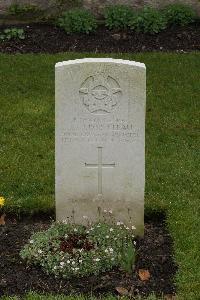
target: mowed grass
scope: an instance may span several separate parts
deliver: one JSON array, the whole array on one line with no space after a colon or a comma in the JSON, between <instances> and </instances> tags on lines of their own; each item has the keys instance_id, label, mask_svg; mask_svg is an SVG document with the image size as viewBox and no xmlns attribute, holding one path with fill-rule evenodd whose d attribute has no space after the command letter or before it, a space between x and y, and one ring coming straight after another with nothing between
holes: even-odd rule
<instances>
[{"instance_id":1,"label":"mowed grass","mask_svg":"<svg viewBox=\"0 0 200 300\"><path fill-rule=\"evenodd\" d=\"M0 299L5 300L21 300L19 299L28 300L95 300L99 299L91 295L91 297L85 298L85 297L81 295L73 296L53 295L41 295L34 293L30 293L28 294L22 298L15 296L17 297L3 297ZM149 297L145 298L137 297L133 299L137 300L164 300L156 297L155 295L150 295ZM105 297L105 296L101 298L101 300L116 300L116 297L111 295L109 295ZM123 300L127 300L131 298L125 297L123 297Z\"/></svg>"},{"instance_id":2,"label":"mowed grass","mask_svg":"<svg viewBox=\"0 0 200 300\"><path fill-rule=\"evenodd\" d=\"M13 210L17 213L26 212L30 214L39 211L43 213L54 210L54 117L54 66L56 62L71 59L86 57L109 57L133 60L144 62L147 67L147 104L146 127L146 185L145 206L146 212L165 210L167 217L167 224L174 241L175 258L179 268L176 278L178 298L187 300L200 299L200 228L199 221L200 217L199 156L200 140L199 136L200 88L200 53L180 54L166 54L158 53L110 55L78 54L68 53L67 54L45 55L0 55L0 152L0 195L4 196L7 200L9 210Z\"/></svg>"}]
</instances>

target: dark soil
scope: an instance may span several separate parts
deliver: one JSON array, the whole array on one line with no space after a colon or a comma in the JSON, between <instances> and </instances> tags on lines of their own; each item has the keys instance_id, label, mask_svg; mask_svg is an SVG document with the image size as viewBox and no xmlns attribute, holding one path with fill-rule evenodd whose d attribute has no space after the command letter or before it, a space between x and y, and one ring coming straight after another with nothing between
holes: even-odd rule
<instances>
[{"instance_id":1,"label":"dark soil","mask_svg":"<svg viewBox=\"0 0 200 300\"><path fill-rule=\"evenodd\" d=\"M157 34L147 34L137 33L133 31L110 31L103 25L99 27L96 33L90 34L76 34L68 35L62 30L52 25L42 24L36 24L12 26L5 26L6 28L17 27L25 29L25 40L13 40L0 42L0 52L7 53L54 53L70 51L85 52L92 52L96 53L101 52L113 53L124 52L136 52L159 51L170 51L183 52L200 50L200 23L196 23L185 27L178 26L169 28ZM0 26L0 31L5 28L1 27Z\"/></svg>"},{"instance_id":2,"label":"dark soil","mask_svg":"<svg viewBox=\"0 0 200 300\"><path fill-rule=\"evenodd\" d=\"M7 220L6 227L0 231L0 297L4 295L22 295L31 290L39 293L84 294L89 294L100 295L109 293L118 294L116 287L122 287L129 291L131 296L137 295L146 296L153 292L159 295L173 295L175 292L175 286L173 280L177 268L173 260L172 240L166 228L164 219L158 217L153 220L146 220L145 225L145 233L143 238L138 238L136 242L137 256L135 269L130 276L117 269L97 276L92 276L85 278L75 278L70 280L56 279L52 276L45 274L40 267L28 267L25 263L19 256L19 251L25 244L32 233L36 231L48 228L50 221L46 220L39 221L36 218L34 221L26 220L19 222L13 219ZM144 269L150 271L150 279L146 281L139 280L139 269ZM69 244L76 243L74 237L69 240Z\"/></svg>"}]
</instances>

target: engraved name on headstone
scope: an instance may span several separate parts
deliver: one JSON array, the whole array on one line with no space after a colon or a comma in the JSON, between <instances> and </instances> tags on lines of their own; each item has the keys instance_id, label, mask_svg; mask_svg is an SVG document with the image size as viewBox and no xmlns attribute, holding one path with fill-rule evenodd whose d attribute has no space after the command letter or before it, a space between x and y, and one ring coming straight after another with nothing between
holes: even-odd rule
<instances>
[{"instance_id":1,"label":"engraved name on headstone","mask_svg":"<svg viewBox=\"0 0 200 300\"><path fill-rule=\"evenodd\" d=\"M131 61L111 59L110 58L92 59L90 58L56 63L56 210L57 220L65 220L85 225L88 220L94 222L99 220L107 222L119 221L123 222L128 226L134 225L138 234L143 234L144 218L145 153L145 115L146 93L146 69L144 64Z\"/></svg>"}]
</instances>

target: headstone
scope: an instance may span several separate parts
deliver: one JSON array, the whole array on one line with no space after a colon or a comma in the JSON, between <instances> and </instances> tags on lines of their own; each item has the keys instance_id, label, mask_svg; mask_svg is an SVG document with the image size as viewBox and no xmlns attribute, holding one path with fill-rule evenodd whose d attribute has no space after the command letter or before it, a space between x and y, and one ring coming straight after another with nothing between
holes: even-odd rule
<instances>
[{"instance_id":1,"label":"headstone","mask_svg":"<svg viewBox=\"0 0 200 300\"><path fill-rule=\"evenodd\" d=\"M100 221L111 222L122 222L128 226L136 226L136 234L143 234L144 220L144 196L145 174L145 113L146 91L146 70L144 64L132 61L106 58L88 58L56 63L56 210L57 220L66 220L80 224Z\"/></svg>"}]
</instances>

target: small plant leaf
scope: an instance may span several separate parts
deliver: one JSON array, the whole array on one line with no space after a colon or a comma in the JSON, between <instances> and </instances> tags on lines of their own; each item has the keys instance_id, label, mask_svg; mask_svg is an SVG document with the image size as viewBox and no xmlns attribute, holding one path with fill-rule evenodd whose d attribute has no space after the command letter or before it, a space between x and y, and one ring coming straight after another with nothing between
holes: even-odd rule
<instances>
[{"instance_id":1,"label":"small plant leaf","mask_svg":"<svg viewBox=\"0 0 200 300\"><path fill-rule=\"evenodd\" d=\"M150 278L150 272L147 270L143 269L139 269L139 270L138 274L141 281L148 281Z\"/></svg>"}]
</instances>

